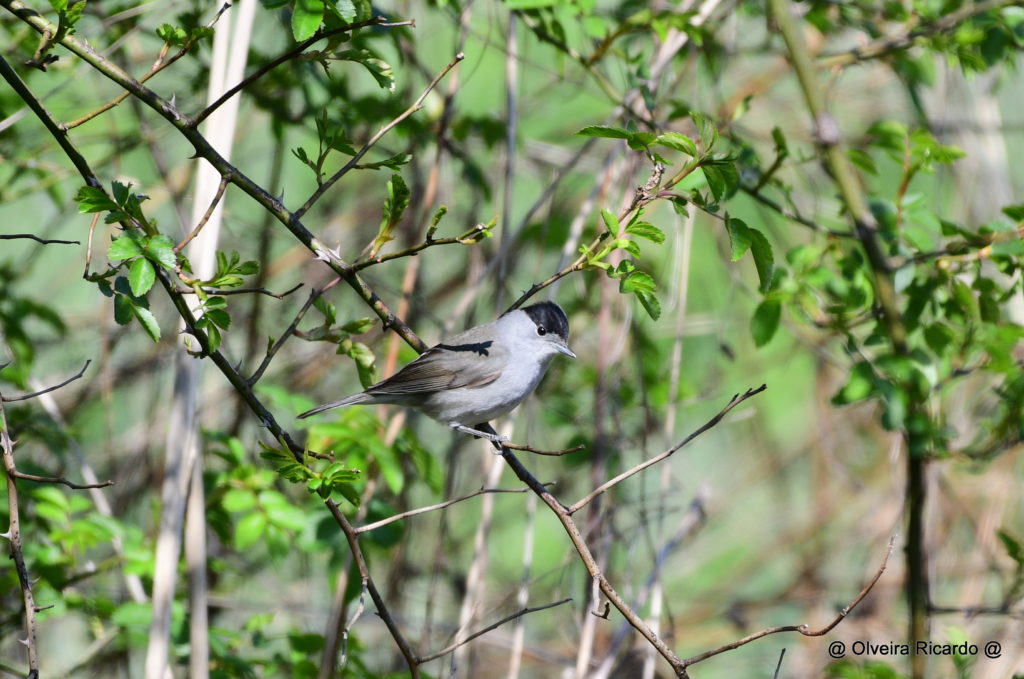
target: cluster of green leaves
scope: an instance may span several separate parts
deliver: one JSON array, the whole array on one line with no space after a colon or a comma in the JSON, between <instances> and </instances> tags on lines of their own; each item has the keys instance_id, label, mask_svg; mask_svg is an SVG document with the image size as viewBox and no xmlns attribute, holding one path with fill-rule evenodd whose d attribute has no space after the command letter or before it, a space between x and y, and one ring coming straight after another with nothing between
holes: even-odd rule
<instances>
[{"instance_id":1,"label":"cluster of green leaves","mask_svg":"<svg viewBox=\"0 0 1024 679\"><path fill-rule=\"evenodd\" d=\"M336 344L336 354L349 356L355 362L360 380L364 387L370 387L376 380L375 354L365 343L354 340L352 336L364 334L373 327L375 320L369 317L361 318L338 324L336 307L319 296L314 303L314 307L323 314L323 322L318 326L300 335L310 341L322 341Z\"/></svg>"},{"instance_id":2,"label":"cluster of green leaves","mask_svg":"<svg viewBox=\"0 0 1024 679\"><path fill-rule=\"evenodd\" d=\"M599 238L598 247L582 246L581 250L587 267L603 269L609 276L620 280L620 292L634 294L648 314L655 320L660 317L661 307L656 295L656 282L652 275L635 267L641 253L637 238L660 244L665 242L665 234L660 228L640 219L644 212L643 205L660 196L669 199L678 212L685 213L688 200L706 212L718 212L719 202L733 195L737 189L739 180L733 154L715 152L720 137L717 128L707 116L694 112L689 113L698 140L677 132L654 133L607 126L589 126L578 131L576 135L624 140L630 148L644 153L654 165L657 178L673 163L658 151L662 148L680 152L688 158L665 184L653 188L659 193L642 197L624 228L615 214L605 210L600 211L606 229ZM762 287L766 290L771 278L773 257L770 242L760 233L735 219L729 237L733 239L733 260L737 260L749 249L753 250L759 273L763 274ZM670 191L698 170L702 173L704 184L691 186L688 197ZM623 259L616 267L605 260L615 250L622 250L634 259ZM701 187L707 187L709 194L702 193Z\"/></svg>"},{"instance_id":3,"label":"cluster of green leaves","mask_svg":"<svg viewBox=\"0 0 1024 679\"><path fill-rule=\"evenodd\" d=\"M351 483L359 477L360 469L351 468L340 462L334 462L319 470L314 468L313 458L307 457L301 464L291 452L285 449L269 447L261 443L263 450L259 456L269 461L280 476L292 483L304 483L309 491L317 493L325 499L329 499L334 491L356 506L360 505L360 498Z\"/></svg>"},{"instance_id":4,"label":"cluster of green leaves","mask_svg":"<svg viewBox=\"0 0 1024 679\"><path fill-rule=\"evenodd\" d=\"M227 299L222 295L208 294L204 288L229 289L241 287L245 282L243 277L259 274L259 263L251 260L242 261L238 252L232 252L230 257L221 251L216 252L217 267L215 273L209 280L192 282L192 288L200 301L201 314L196 321L196 327L204 331L208 341L209 351L214 352L220 347L222 340L222 331L228 330L231 324L231 317L227 308ZM182 267L187 268L187 264Z\"/></svg>"}]
</instances>

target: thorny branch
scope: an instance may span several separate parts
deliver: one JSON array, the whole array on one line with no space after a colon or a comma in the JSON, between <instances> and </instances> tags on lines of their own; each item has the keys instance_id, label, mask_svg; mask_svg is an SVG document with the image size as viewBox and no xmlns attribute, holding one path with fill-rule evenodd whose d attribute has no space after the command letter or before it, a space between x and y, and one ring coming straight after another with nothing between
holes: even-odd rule
<instances>
[{"instance_id":1,"label":"thorny branch","mask_svg":"<svg viewBox=\"0 0 1024 679\"><path fill-rule=\"evenodd\" d=\"M12 397L0 396L0 402L15 402L29 400L43 394L51 392L61 388L74 381L81 378L91 363L91 360L87 360L85 364L77 374L56 385L44 389L20 396Z\"/></svg>"}]
</instances>

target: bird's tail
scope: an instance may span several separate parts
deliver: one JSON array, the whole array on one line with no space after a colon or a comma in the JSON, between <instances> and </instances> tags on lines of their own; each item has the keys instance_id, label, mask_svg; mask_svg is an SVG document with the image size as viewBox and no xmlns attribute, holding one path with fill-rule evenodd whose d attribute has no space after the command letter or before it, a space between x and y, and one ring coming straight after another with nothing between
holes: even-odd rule
<instances>
[{"instance_id":1,"label":"bird's tail","mask_svg":"<svg viewBox=\"0 0 1024 679\"><path fill-rule=\"evenodd\" d=\"M341 399L323 404L298 415L298 419L304 419L322 412L332 409L345 406L361 403L372 400L372 396L364 392Z\"/></svg>"}]
</instances>

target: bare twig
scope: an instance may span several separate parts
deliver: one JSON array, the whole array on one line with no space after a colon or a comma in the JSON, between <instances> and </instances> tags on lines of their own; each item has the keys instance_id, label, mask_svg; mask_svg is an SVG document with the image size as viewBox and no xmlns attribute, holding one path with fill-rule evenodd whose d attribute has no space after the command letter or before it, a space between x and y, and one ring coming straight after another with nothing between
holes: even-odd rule
<instances>
[{"instance_id":1,"label":"bare twig","mask_svg":"<svg viewBox=\"0 0 1024 679\"><path fill-rule=\"evenodd\" d=\"M461 646L512 620L531 613L555 607L566 603L572 601L571 597L562 600L540 606L529 608L525 608L502 619L483 629L476 632L436 653L421 657L417 659L420 664L426 663L444 656Z\"/></svg>"},{"instance_id":2,"label":"bare twig","mask_svg":"<svg viewBox=\"0 0 1024 679\"><path fill-rule=\"evenodd\" d=\"M224 174L221 178L219 185L211 202L203 216L190 233L179 243L174 248L174 252L179 253L183 250L185 246L195 238L210 219L214 211L222 198L231 179L230 174Z\"/></svg>"},{"instance_id":3,"label":"bare twig","mask_svg":"<svg viewBox=\"0 0 1024 679\"><path fill-rule=\"evenodd\" d=\"M886 568L888 560L894 548L895 536L891 536L886 553L878 569L872 578L862 589L852 602L840 611L834 620L822 628L814 630L808 628L807 624L773 627L767 628L736 641L691 657L683 661L684 666L688 667L714 656L734 649L766 636L782 632L797 632L804 636L811 637L824 636L842 622L845 618L868 594L880 578Z\"/></svg>"},{"instance_id":4,"label":"bare twig","mask_svg":"<svg viewBox=\"0 0 1024 679\"><path fill-rule=\"evenodd\" d=\"M101 488L113 485L115 481L109 480L100 483L78 484L72 482L63 477L49 477L32 475L15 470L14 473L15 477L21 479L38 483L61 484L75 490L79 490Z\"/></svg>"},{"instance_id":5,"label":"bare twig","mask_svg":"<svg viewBox=\"0 0 1024 679\"><path fill-rule=\"evenodd\" d=\"M167 43L160 50L156 59L149 71L138 80L139 84L144 83L186 55L195 43L194 39L184 45L176 54L165 60L171 44ZM125 91L118 95L108 102L87 114L62 126L67 130L77 127L111 109L118 105L130 96L130 91ZM230 7L230 3L224 2L212 20L208 22L207 27L212 27L226 10Z\"/></svg>"},{"instance_id":6,"label":"bare twig","mask_svg":"<svg viewBox=\"0 0 1024 679\"><path fill-rule=\"evenodd\" d=\"M742 395L734 395L727 405L705 424L689 435L679 443L666 451L627 470L599 486L567 509L570 515L574 513L605 492L619 483L641 471L667 458L699 436L719 423L727 413L746 400L766 390L766 384L754 389L749 389Z\"/></svg>"},{"instance_id":7,"label":"bare twig","mask_svg":"<svg viewBox=\"0 0 1024 679\"><path fill-rule=\"evenodd\" d=\"M319 31L309 38L299 43L294 47L276 58L264 64L227 91L193 118L194 126L198 125L233 96L253 82L278 66L300 55L306 49L320 40L368 26L385 27L415 26L415 21L387 22L384 17L378 16L366 21L358 22L342 27Z\"/></svg>"},{"instance_id":8,"label":"bare twig","mask_svg":"<svg viewBox=\"0 0 1024 679\"><path fill-rule=\"evenodd\" d=\"M404 519L413 516L445 508L460 502L485 494L512 493L522 493L529 492L528 488L509 489L495 488L481 488L473 492L444 502L415 509L400 513L384 519L359 527L355 529L356 534L362 534Z\"/></svg>"},{"instance_id":9,"label":"bare twig","mask_svg":"<svg viewBox=\"0 0 1024 679\"><path fill-rule=\"evenodd\" d=\"M283 293L278 293L262 288L219 289L206 287L199 287L203 292L209 295L224 296L247 294L259 294L264 295L278 299L283 299L301 288L305 284L299 283ZM179 288L175 290L180 294L197 294L194 289L183 289Z\"/></svg>"},{"instance_id":10,"label":"bare twig","mask_svg":"<svg viewBox=\"0 0 1024 679\"><path fill-rule=\"evenodd\" d=\"M523 451L544 456L562 456L583 450L587 447L583 444L581 444L570 448L552 451L538 449L527 445L505 442L503 446L510 449Z\"/></svg>"},{"instance_id":11,"label":"bare twig","mask_svg":"<svg viewBox=\"0 0 1024 679\"><path fill-rule=\"evenodd\" d=\"M373 257L351 264L351 270L356 272L387 261L416 255L421 251L434 246L453 244L475 244L483 237L488 225L480 224L458 236L439 239L428 239L418 244L393 253Z\"/></svg>"},{"instance_id":12,"label":"bare twig","mask_svg":"<svg viewBox=\"0 0 1024 679\"><path fill-rule=\"evenodd\" d=\"M276 354L287 340L294 334L299 324L309 309L320 296L339 282L341 278L336 278L320 289L311 291L310 295L286 330L273 344L267 351L265 356L256 370L246 381L249 386L253 386L261 378Z\"/></svg>"},{"instance_id":13,"label":"bare twig","mask_svg":"<svg viewBox=\"0 0 1024 679\"><path fill-rule=\"evenodd\" d=\"M32 234L0 234L0 240L29 239L33 240L45 245L48 244L71 244L80 245L80 241L74 241L51 239L44 239Z\"/></svg>"},{"instance_id":14,"label":"bare twig","mask_svg":"<svg viewBox=\"0 0 1024 679\"><path fill-rule=\"evenodd\" d=\"M13 397L0 396L0 402L15 402L28 400L38 396L58 389L82 377L83 374L91 363L91 359L86 361L81 370L75 375L56 385L21 396Z\"/></svg>"},{"instance_id":15,"label":"bare twig","mask_svg":"<svg viewBox=\"0 0 1024 679\"><path fill-rule=\"evenodd\" d=\"M407 118L422 109L424 100L446 74L466 57L460 51L427 86L413 104L398 116L384 126L368 140L360 150L351 158L349 162L323 183L318 188L303 205L293 213L295 219L300 219L330 187L356 166L361 158L388 132Z\"/></svg>"}]
</instances>

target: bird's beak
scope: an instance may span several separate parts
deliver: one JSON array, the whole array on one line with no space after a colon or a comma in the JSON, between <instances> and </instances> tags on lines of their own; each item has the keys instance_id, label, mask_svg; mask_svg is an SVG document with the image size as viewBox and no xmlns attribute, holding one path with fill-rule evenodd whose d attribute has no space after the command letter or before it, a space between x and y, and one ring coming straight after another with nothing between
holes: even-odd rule
<instances>
[{"instance_id":1,"label":"bird's beak","mask_svg":"<svg viewBox=\"0 0 1024 679\"><path fill-rule=\"evenodd\" d=\"M555 348L561 353L571 358L576 358L576 354L566 345L556 343Z\"/></svg>"}]
</instances>

